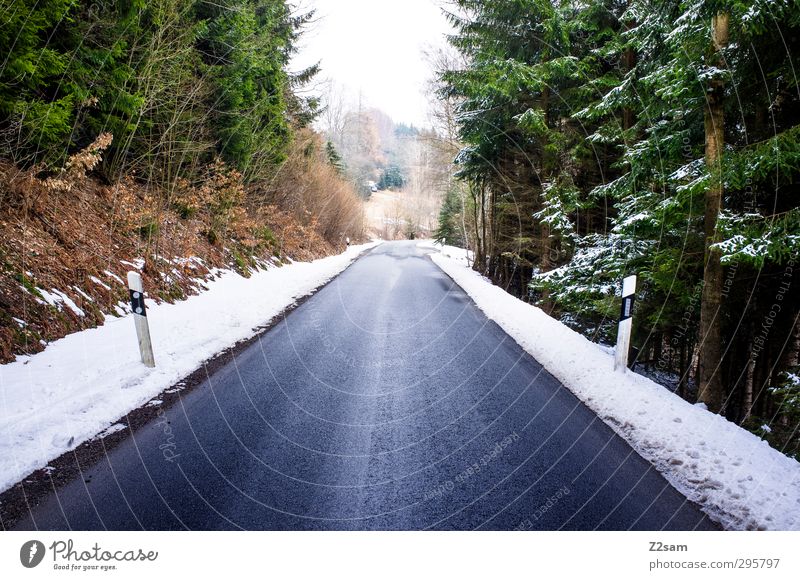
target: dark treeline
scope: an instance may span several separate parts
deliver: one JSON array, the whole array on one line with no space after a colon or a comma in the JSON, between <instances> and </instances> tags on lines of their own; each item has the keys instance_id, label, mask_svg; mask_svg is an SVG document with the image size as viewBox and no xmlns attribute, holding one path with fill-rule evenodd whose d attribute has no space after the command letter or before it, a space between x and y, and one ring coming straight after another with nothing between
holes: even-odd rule
<instances>
[{"instance_id":1,"label":"dark treeline","mask_svg":"<svg viewBox=\"0 0 800 580\"><path fill-rule=\"evenodd\" d=\"M0 115L3 155L25 165L38 162L61 165L70 151L89 145L102 131L112 133L114 141L103 167L109 175L134 169L162 182L168 175L207 161L215 152L252 180L281 161L286 151L291 123L304 123L315 103L296 99L291 89L315 73L314 69L292 76L285 70L300 28L311 15L294 15L283 0L224 0L220 2L165 0L140 0L85 2L77 0L2 0L0 35Z\"/></svg>"},{"instance_id":2,"label":"dark treeline","mask_svg":"<svg viewBox=\"0 0 800 580\"><path fill-rule=\"evenodd\" d=\"M208 181L210 168L233 174L248 187L249 201L257 203L286 160L297 137L319 151L301 150L324 160L324 150L307 128L319 111L317 99L298 96L317 72L317 66L291 73L288 66L303 27L313 18L313 12L302 12L283 0L96 0L0 0L0 156L18 166L46 174L69 164L69 157L82 150L100 152L96 144L103 144L102 163L93 172L109 182L131 175L157 195L155 200L165 206L186 206L187 191ZM7 192L2 201L14 203ZM227 205L226 200L213 200L218 205Z\"/></svg>"},{"instance_id":3,"label":"dark treeline","mask_svg":"<svg viewBox=\"0 0 800 580\"><path fill-rule=\"evenodd\" d=\"M800 98L796 73L800 64L800 4L794 0L736 0L667 2L651 0L456 0L450 14L456 31L450 42L467 64L440 72L440 97L454 100L462 149L456 161L463 194L448 196L440 221L440 239L466 242L475 252L474 267L513 293L540 306L599 341L613 342L619 305L619 283L626 274L639 274L639 290L634 322L635 364L672 380L678 393L760 433L791 455L799 452L800 382L798 375L800 284L800 192L797 183L800 170Z\"/></svg>"}]
</instances>

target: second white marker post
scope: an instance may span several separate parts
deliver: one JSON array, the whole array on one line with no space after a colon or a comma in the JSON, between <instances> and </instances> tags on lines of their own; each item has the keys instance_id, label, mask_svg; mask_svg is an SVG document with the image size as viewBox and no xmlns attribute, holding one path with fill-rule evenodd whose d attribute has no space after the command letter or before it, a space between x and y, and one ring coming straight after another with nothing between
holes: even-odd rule
<instances>
[{"instance_id":1,"label":"second white marker post","mask_svg":"<svg viewBox=\"0 0 800 580\"><path fill-rule=\"evenodd\" d=\"M142 362L147 367L154 368L155 364L144 298L144 292L142 278L138 272L128 272L127 277L133 314Z\"/></svg>"},{"instance_id":2,"label":"second white marker post","mask_svg":"<svg viewBox=\"0 0 800 580\"><path fill-rule=\"evenodd\" d=\"M627 369L631 335L632 329L632 319L637 280L637 276L633 275L624 279L622 293L622 301L615 354L614 370L619 370L624 373Z\"/></svg>"}]
</instances>

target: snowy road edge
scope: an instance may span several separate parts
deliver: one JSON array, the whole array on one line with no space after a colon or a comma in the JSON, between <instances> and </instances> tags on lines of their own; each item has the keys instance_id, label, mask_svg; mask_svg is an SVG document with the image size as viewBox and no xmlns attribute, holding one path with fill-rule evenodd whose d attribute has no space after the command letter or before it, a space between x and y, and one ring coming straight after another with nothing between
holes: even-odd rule
<instances>
[{"instance_id":1,"label":"snowy road edge","mask_svg":"<svg viewBox=\"0 0 800 580\"><path fill-rule=\"evenodd\" d=\"M613 355L535 307L520 301L468 267L463 249L427 245L432 250L431 259L469 295L480 309L646 459L683 495L700 505L707 514L728 530L750 530L755 529L800 530L800 463L782 454L754 435L721 417L694 406L643 376L629 372L625 374L613 372Z\"/></svg>"}]
</instances>

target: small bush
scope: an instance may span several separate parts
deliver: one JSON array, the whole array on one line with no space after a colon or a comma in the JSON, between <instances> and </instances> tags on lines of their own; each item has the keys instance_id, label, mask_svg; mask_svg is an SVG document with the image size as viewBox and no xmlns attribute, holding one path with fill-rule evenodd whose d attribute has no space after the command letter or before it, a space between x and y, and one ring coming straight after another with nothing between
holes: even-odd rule
<instances>
[{"instance_id":1,"label":"small bush","mask_svg":"<svg viewBox=\"0 0 800 580\"><path fill-rule=\"evenodd\" d=\"M148 241L153 239L158 236L159 230L159 224L157 220L151 220L139 227L138 232L140 236L143 240Z\"/></svg>"},{"instance_id":2,"label":"small bush","mask_svg":"<svg viewBox=\"0 0 800 580\"><path fill-rule=\"evenodd\" d=\"M197 214L198 208L183 203L177 202L174 205L176 213L180 216L180 218L185 220L192 219Z\"/></svg>"},{"instance_id":3,"label":"small bush","mask_svg":"<svg viewBox=\"0 0 800 580\"><path fill-rule=\"evenodd\" d=\"M235 265L238 271L245 276L249 276L251 266L250 262L237 251L233 250L231 253Z\"/></svg>"},{"instance_id":4,"label":"small bush","mask_svg":"<svg viewBox=\"0 0 800 580\"><path fill-rule=\"evenodd\" d=\"M37 297L42 298L42 295L33 283L28 277L21 273L18 273L13 276L15 280L19 282L28 292Z\"/></svg>"},{"instance_id":5,"label":"small bush","mask_svg":"<svg viewBox=\"0 0 800 580\"><path fill-rule=\"evenodd\" d=\"M263 242L269 245L273 248L277 248L279 244L272 230L269 226L264 226L259 229L257 233L257 237Z\"/></svg>"}]
</instances>

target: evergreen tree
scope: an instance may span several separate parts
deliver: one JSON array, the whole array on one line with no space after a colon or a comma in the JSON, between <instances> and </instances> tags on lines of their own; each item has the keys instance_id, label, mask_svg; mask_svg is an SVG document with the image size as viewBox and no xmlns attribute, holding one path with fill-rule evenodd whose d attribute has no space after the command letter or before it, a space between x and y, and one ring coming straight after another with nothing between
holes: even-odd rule
<instances>
[{"instance_id":1,"label":"evergreen tree","mask_svg":"<svg viewBox=\"0 0 800 580\"><path fill-rule=\"evenodd\" d=\"M250 178L268 167L274 166L283 159L290 130L285 115L289 78L284 68L288 61L292 26L289 20L289 9L282 0L225 0L219 3L203 3L198 6L199 17L207 21L207 29L199 44L207 74L213 87L209 108L213 113L213 127L219 151L223 158Z\"/></svg>"},{"instance_id":2,"label":"evergreen tree","mask_svg":"<svg viewBox=\"0 0 800 580\"><path fill-rule=\"evenodd\" d=\"M406 182L406 178L404 177L402 169L397 165L391 165L384 169L379 180L377 187L382 190L394 188L395 189L402 189Z\"/></svg>"},{"instance_id":3,"label":"evergreen tree","mask_svg":"<svg viewBox=\"0 0 800 580\"><path fill-rule=\"evenodd\" d=\"M438 220L438 226L434 234L434 240L442 244L460 247L465 247L466 242L462 225L463 220L461 198L457 189L451 188L446 195L441 208Z\"/></svg>"},{"instance_id":4,"label":"evergreen tree","mask_svg":"<svg viewBox=\"0 0 800 580\"><path fill-rule=\"evenodd\" d=\"M642 363L676 375L678 392L748 424L784 410L769 390L797 356L786 337L796 335L799 298L779 298L786 318L769 317L779 279L792 289L798 282L798 174L800 98L792 57L799 51L800 4L795 0L740 2L735 0L666 2L651 0L589 0L578 2L462 1L452 17L456 32L451 41L468 63L462 70L442 71L443 96L458 98L459 137L465 144L457 159L458 177L469 185L472 230L467 239L475 253L474 267L523 298L533 299L596 339L613 341L620 279L631 272L641 277L633 336ZM452 209L446 199L440 222L441 238L446 239ZM753 342L752 333L760 327L764 336Z\"/></svg>"},{"instance_id":5,"label":"evergreen tree","mask_svg":"<svg viewBox=\"0 0 800 580\"><path fill-rule=\"evenodd\" d=\"M216 152L250 179L268 177L283 160L294 129L308 125L319 111L317 99L298 96L296 91L316 75L318 65L291 75L287 70L299 33L314 13L295 14L283 0L227 0L215 4L164 0L90 3L77 0L17 1L0 5L0 48L5 59L0 68L0 131L3 135L1 154L28 166L42 161L58 168L70 152L88 145L103 131L114 135L112 149L105 155L104 170L109 176L134 171L143 178L171 184L181 175L201 176L201 165L210 161Z\"/></svg>"},{"instance_id":6,"label":"evergreen tree","mask_svg":"<svg viewBox=\"0 0 800 580\"><path fill-rule=\"evenodd\" d=\"M346 167L341 156L331 141L327 141L325 145L325 153L329 163L341 175L345 175Z\"/></svg>"}]
</instances>

